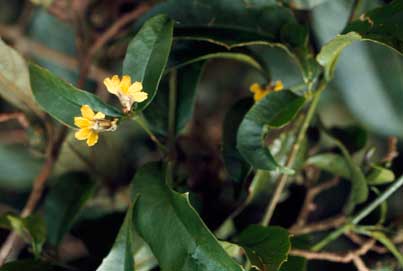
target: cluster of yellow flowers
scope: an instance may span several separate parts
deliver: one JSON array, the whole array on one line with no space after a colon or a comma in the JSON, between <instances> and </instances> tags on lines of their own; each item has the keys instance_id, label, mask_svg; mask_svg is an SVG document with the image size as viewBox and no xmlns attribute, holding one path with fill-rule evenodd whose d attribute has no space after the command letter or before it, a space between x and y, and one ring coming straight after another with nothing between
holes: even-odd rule
<instances>
[{"instance_id":1,"label":"cluster of yellow flowers","mask_svg":"<svg viewBox=\"0 0 403 271\"><path fill-rule=\"evenodd\" d=\"M284 87L282 81L278 80L279 81L276 81L274 85L269 85L265 87L262 87L260 84L256 83L255 83L250 86L250 90L253 94L254 92L254 98L255 102L257 102L270 93L273 92L281 91Z\"/></svg>"},{"instance_id":2,"label":"cluster of yellow flowers","mask_svg":"<svg viewBox=\"0 0 403 271\"><path fill-rule=\"evenodd\" d=\"M79 129L75 134L75 138L78 140L86 140L87 146L93 146L98 142L99 132L114 131L117 129L117 119L110 120L106 118L105 114L101 112L95 113L89 105L81 105L81 116L74 118L74 123ZM118 97L124 113L128 113L131 111L133 104L145 101L148 97L147 93L143 91L142 83L137 81L132 84L130 76L124 75L120 81L119 76L115 75L110 78L106 78L104 81L105 86L110 93Z\"/></svg>"}]
</instances>

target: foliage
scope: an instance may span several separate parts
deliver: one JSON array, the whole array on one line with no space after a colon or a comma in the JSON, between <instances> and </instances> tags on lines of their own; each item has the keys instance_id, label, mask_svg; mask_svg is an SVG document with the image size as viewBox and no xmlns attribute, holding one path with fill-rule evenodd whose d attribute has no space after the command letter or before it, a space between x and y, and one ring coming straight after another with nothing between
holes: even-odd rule
<instances>
[{"instance_id":1,"label":"foliage","mask_svg":"<svg viewBox=\"0 0 403 271\"><path fill-rule=\"evenodd\" d=\"M403 0L383 1L265 0L165 0L123 5L120 1L72 1L68 13L59 1L31 1L42 6L10 4L10 8L23 9L15 25L3 26L0 18L0 66L0 121L4 127L0 133L0 226L9 236L0 248L0 270L57 270L61 269L134 271L139 270L249 270L307 270L332 269L332 262L343 264L350 263L360 270L368 270L373 261L366 253L384 251L375 260L387 267L388 254L394 256L394 264L402 265L400 208L388 200L403 184L398 138L403 138L401 104L403 85L397 68L386 76L384 70L401 65L403 50ZM356 90L348 85L359 78L361 70L390 83L376 93L383 97L398 97L375 108L366 108L369 94L350 101ZM379 63L378 72L370 65L360 65L344 58L353 48L358 56L367 52L360 42L371 42L379 62L383 52L397 64ZM338 30L331 33L316 23L330 14L331 7L344 11L345 22L328 20ZM34 260L17 256L21 251L18 238L30 245ZM377 110L389 114L372 119ZM341 251L325 250L330 243ZM4 264L9 255L16 257L15 261ZM339 93L346 99L346 105L341 101ZM341 235L353 241L347 244ZM77 142L87 139L87 145Z\"/></svg>"}]
</instances>

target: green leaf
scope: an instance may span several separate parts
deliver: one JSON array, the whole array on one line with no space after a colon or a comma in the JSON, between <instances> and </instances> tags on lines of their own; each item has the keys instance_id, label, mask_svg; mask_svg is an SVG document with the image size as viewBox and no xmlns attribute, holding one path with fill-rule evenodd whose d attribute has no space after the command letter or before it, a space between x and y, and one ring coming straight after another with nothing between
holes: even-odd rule
<instances>
[{"instance_id":1,"label":"green leaf","mask_svg":"<svg viewBox=\"0 0 403 271\"><path fill-rule=\"evenodd\" d=\"M22 238L31 244L33 252L36 257L39 257L43 246L46 240L46 226L41 216L35 215L31 215L23 218L12 214L6 214L0 217L0 227L1 227L13 230L19 234Z\"/></svg>"},{"instance_id":2,"label":"green leaf","mask_svg":"<svg viewBox=\"0 0 403 271\"><path fill-rule=\"evenodd\" d=\"M246 2L242 0L232 0L230 6L226 0L220 0L204 1L170 0L154 7L147 16L162 12L167 14L179 22L175 30L175 37L186 39L203 40L229 48L257 45L274 46L279 47L287 52L290 56L300 67L306 82L311 82L319 73L318 65L307 47L308 31L301 31L302 26L297 24L297 21L293 15L292 10L286 8L273 0L269 1L254 1Z\"/></svg>"},{"instance_id":3,"label":"green leaf","mask_svg":"<svg viewBox=\"0 0 403 271\"><path fill-rule=\"evenodd\" d=\"M237 264L225 252L214 236L205 225L197 213L190 204L187 195L181 194L171 190L165 183L165 175L162 166L158 163L152 163L145 166L138 171L133 182L133 197L139 196L134 212L134 221L136 229L139 234L150 247L158 261L162 270L208 270L210 271L235 270L239 271L243 269Z\"/></svg>"},{"instance_id":4,"label":"green leaf","mask_svg":"<svg viewBox=\"0 0 403 271\"><path fill-rule=\"evenodd\" d=\"M265 126L276 128L282 127L292 120L305 102L305 98L297 95L288 90L283 90L285 91L275 92L266 96L252 107L245 116L239 127L237 135L237 148L243 157L256 169L273 170L281 168L275 160L265 144L264 143L264 134Z\"/></svg>"},{"instance_id":5,"label":"green leaf","mask_svg":"<svg viewBox=\"0 0 403 271\"><path fill-rule=\"evenodd\" d=\"M250 169L249 165L244 159L236 147L237 139L237 132L242 120L254 103L253 99L249 98L244 98L235 103L230 109L227 113L225 117L223 126L222 147L222 153L225 166L231 178L235 181L240 183L244 180L248 173Z\"/></svg>"},{"instance_id":6,"label":"green leaf","mask_svg":"<svg viewBox=\"0 0 403 271\"><path fill-rule=\"evenodd\" d=\"M403 55L403 44L402 31L400 25L403 18L403 0L395 0L389 4L379 8L377 8L361 16L360 19L353 22L348 25L343 32L343 34L336 37L323 46L317 57L317 61L325 68L325 77L329 82L333 77L337 61L343 49L356 41L368 41L377 43L388 47Z\"/></svg>"},{"instance_id":7,"label":"green leaf","mask_svg":"<svg viewBox=\"0 0 403 271\"><path fill-rule=\"evenodd\" d=\"M139 81L143 83L144 91L150 95L147 100L137 105L136 111L142 111L150 104L156 94L158 87L166 66L172 42L173 25L173 21L164 15L158 15L148 20L139 31L134 38L130 41L123 64L123 73L131 76L132 81Z\"/></svg>"},{"instance_id":8,"label":"green leaf","mask_svg":"<svg viewBox=\"0 0 403 271\"><path fill-rule=\"evenodd\" d=\"M115 108L102 102L98 97L86 91L78 89L59 78L47 70L35 64L31 64L29 68L30 72L32 90L37 101L46 112L60 122L70 127L74 127L74 117L81 116L80 109L82 105L87 104L96 112L102 112L108 116L113 117L121 117L122 113Z\"/></svg>"},{"instance_id":9,"label":"green leaf","mask_svg":"<svg viewBox=\"0 0 403 271\"><path fill-rule=\"evenodd\" d=\"M366 178L369 185L381 185L389 183L394 181L395 179L395 174L390 170L386 168L377 165L373 165L372 164L371 169Z\"/></svg>"},{"instance_id":10,"label":"green leaf","mask_svg":"<svg viewBox=\"0 0 403 271\"><path fill-rule=\"evenodd\" d=\"M353 125L349 125L351 126L339 127L335 127L330 129L330 133L342 143L347 149L350 153L354 153L364 148L367 142L368 136L366 131L360 127Z\"/></svg>"},{"instance_id":11,"label":"green leaf","mask_svg":"<svg viewBox=\"0 0 403 271\"><path fill-rule=\"evenodd\" d=\"M21 55L14 49L6 45L2 39L0 39L0 96L13 105L26 113L33 113L39 116L43 116L43 112L41 111L32 94L29 78L29 74L27 64Z\"/></svg>"},{"instance_id":12,"label":"green leaf","mask_svg":"<svg viewBox=\"0 0 403 271\"><path fill-rule=\"evenodd\" d=\"M318 154L310 157L306 160L305 164L308 165L312 165L317 167L322 170L324 170L331 173L336 176L338 176L349 179L351 175L348 163L344 157L338 154L332 153L321 153L323 154Z\"/></svg>"},{"instance_id":13,"label":"green leaf","mask_svg":"<svg viewBox=\"0 0 403 271\"><path fill-rule=\"evenodd\" d=\"M296 256L289 256L287 260L284 264L281 265L280 271L306 271L307 269L307 261L305 258Z\"/></svg>"},{"instance_id":14,"label":"green leaf","mask_svg":"<svg viewBox=\"0 0 403 271\"><path fill-rule=\"evenodd\" d=\"M261 270L278 270L283 263L287 261L289 251L291 247L291 243L288 231L280 227L274 226L265 227L260 225L250 225L237 236L236 243L243 247L252 265Z\"/></svg>"},{"instance_id":15,"label":"green leaf","mask_svg":"<svg viewBox=\"0 0 403 271\"><path fill-rule=\"evenodd\" d=\"M185 127L192 117L195 103L196 93L197 86L203 70L204 63L200 62L188 66L177 73L177 87L175 120L176 126L176 134L179 134L181 130ZM168 83L163 81L153 101L144 112L146 119L152 130L162 135L166 135L168 130L169 90Z\"/></svg>"},{"instance_id":16,"label":"green leaf","mask_svg":"<svg viewBox=\"0 0 403 271\"><path fill-rule=\"evenodd\" d=\"M121 271L134 271L134 248L133 241L134 243L133 211L133 207L136 203L135 199L133 204L128 210L126 216L117 236L112 248L107 256L103 259L102 264L98 267L97 271L108 271L112 270Z\"/></svg>"},{"instance_id":17,"label":"green leaf","mask_svg":"<svg viewBox=\"0 0 403 271\"><path fill-rule=\"evenodd\" d=\"M48 231L48 240L50 244L57 246L65 235L71 228L84 205L94 192L95 184L86 174L78 173L69 173L60 177L55 185L51 189L45 200L44 206L45 210L44 213Z\"/></svg>"}]
</instances>

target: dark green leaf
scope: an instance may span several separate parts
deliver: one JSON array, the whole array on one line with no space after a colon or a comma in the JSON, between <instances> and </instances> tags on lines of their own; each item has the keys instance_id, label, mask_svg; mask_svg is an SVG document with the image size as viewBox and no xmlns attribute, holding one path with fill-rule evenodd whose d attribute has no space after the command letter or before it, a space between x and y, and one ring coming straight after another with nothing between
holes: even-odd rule
<instances>
[{"instance_id":1,"label":"dark green leaf","mask_svg":"<svg viewBox=\"0 0 403 271\"><path fill-rule=\"evenodd\" d=\"M307 261L305 258L296 256L289 256L287 260L284 264L281 265L280 271L306 271L307 269Z\"/></svg>"},{"instance_id":2,"label":"dark green leaf","mask_svg":"<svg viewBox=\"0 0 403 271\"><path fill-rule=\"evenodd\" d=\"M291 10L284 7L274 1L257 1L247 2L240 0L234 0L229 4L227 0L198 1L176 0L171 0L156 6L149 14L154 14L162 12L167 14L179 22L177 29L175 31L175 36L181 38L207 41L230 48L254 45L277 46L285 50L297 63L301 67L304 78L306 82L311 82L318 73L319 70L316 62L313 58L306 45L307 35L307 31L302 31L304 39L297 38L301 35L300 31L302 26L297 25L297 21L294 17ZM305 42L295 44L296 40Z\"/></svg>"},{"instance_id":3,"label":"dark green leaf","mask_svg":"<svg viewBox=\"0 0 403 271\"><path fill-rule=\"evenodd\" d=\"M89 179L89 175L78 173L69 173L60 177L55 185L51 189L45 200L44 206L45 210L45 219L48 231L48 240L50 244L57 246L64 236L70 229L74 223L81 209L93 193L95 187L95 183Z\"/></svg>"},{"instance_id":4,"label":"dark green leaf","mask_svg":"<svg viewBox=\"0 0 403 271\"><path fill-rule=\"evenodd\" d=\"M133 206L136 202L135 200L133 204L128 210L125 219L120 229L112 248L107 256L103 259L102 264L98 267L97 271L108 271L112 270L121 271L134 271L134 248L133 241L134 243L133 211Z\"/></svg>"},{"instance_id":5,"label":"dark green leaf","mask_svg":"<svg viewBox=\"0 0 403 271\"><path fill-rule=\"evenodd\" d=\"M400 26L403 19L403 0L396 0L391 3L382 7L373 10L361 16L359 20L354 21L347 26L343 32L344 34L338 36L324 45L317 57L317 61L325 68L325 76L328 81L332 79L337 61L343 49L351 44L355 41L368 41L377 43L391 48L400 54L403 54L403 33Z\"/></svg>"},{"instance_id":6,"label":"dark green leaf","mask_svg":"<svg viewBox=\"0 0 403 271\"><path fill-rule=\"evenodd\" d=\"M367 142L367 137L368 139L367 133L365 130L357 126L347 126L345 127L338 127L330 129L330 133L336 138L341 141L350 153L354 153L364 148Z\"/></svg>"},{"instance_id":7,"label":"dark green leaf","mask_svg":"<svg viewBox=\"0 0 403 271\"><path fill-rule=\"evenodd\" d=\"M250 225L236 238L236 242L244 248L247 255L253 266L255 266L261 270L279 270L280 266L287 260L289 251L291 247L291 244L288 231L280 227L274 226L266 227L258 225Z\"/></svg>"},{"instance_id":8,"label":"dark green leaf","mask_svg":"<svg viewBox=\"0 0 403 271\"><path fill-rule=\"evenodd\" d=\"M162 166L158 163L152 163L140 169L134 179L133 186L133 197L139 196L135 207L134 216L135 227L139 234L149 246L158 260L162 270L207 270L211 271L234 270L240 271L243 269L237 264L227 255L214 236L205 225L195 210L192 208L186 195L172 191L165 183L165 175Z\"/></svg>"},{"instance_id":9,"label":"dark green leaf","mask_svg":"<svg viewBox=\"0 0 403 271\"><path fill-rule=\"evenodd\" d=\"M148 20L139 31L129 44L123 64L123 73L131 76L133 81L139 81L143 83L144 91L148 93L149 95L148 99L137 106L136 110L140 111L146 108L151 102L156 94L158 87L166 66L172 42L173 25L173 21L164 15L158 15Z\"/></svg>"},{"instance_id":10,"label":"dark green leaf","mask_svg":"<svg viewBox=\"0 0 403 271\"><path fill-rule=\"evenodd\" d=\"M245 116L239 127L237 135L237 148L243 157L256 169L274 170L280 167L264 143L264 132L266 124L268 127L278 128L285 125L292 120L305 102L305 98L297 95L288 90L277 92L275 92L268 95L254 105Z\"/></svg>"},{"instance_id":11,"label":"dark green leaf","mask_svg":"<svg viewBox=\"0 0 403 271\"><path fill-rule=\"evenodd\" d=\"M234 104L226 114L223 126L222 147L222 153L225 166L230 176L234 181L238 182L242 182L245 178L250 170L250 166L244 159L236 147L237 139L237 132L241 122L246 114L255 102L250 98L246 98L241 100Z\"/></svg>"},{"instance_id":12,"label":"dark green leaf","mask_svg":"<svg viewBox=\"0 0 403 271\"><path fill-rule=\"evenodd\" d=\"M123 115L115 108L102 102L98 97L86 91L78 89L59 78L47 70L35 64L31 64L29 68L30 70L31 84L34 95L37 101L46 112L59 121L67 126L74 127L74 117L81 116L80 109L82 105L87 104L96 112L102 112L108 116L113 117L119 117Z\"/></svg>"},{"instance_id":13,"label":"dark green leaf","mask_svg":"<svg viewBox=\"0 0 403 271\"><path fill-rule=\"evenodd\" d=\"M193 112L195 101L197 85L203 70L203 62L195 63L179 71L177 75L177 89L176 110L175 114L176 120L176 134L178 134L186 125L193 115ZM162 83L158 92L154 100L144 112L145 117L153 130L159 134L166 135L168 128L169 90L168 84Z\"/></svg>"}]
</instances>

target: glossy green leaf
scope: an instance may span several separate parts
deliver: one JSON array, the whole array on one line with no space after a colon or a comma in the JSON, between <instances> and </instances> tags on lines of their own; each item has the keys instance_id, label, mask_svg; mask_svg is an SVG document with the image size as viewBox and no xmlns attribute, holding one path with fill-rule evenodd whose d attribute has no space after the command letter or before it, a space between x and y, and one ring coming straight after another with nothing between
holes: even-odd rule
<instances>
[{"instance_id":1,"label":"glossy green leaf","mask_svg":"<svg viewBox=\"0 0 403 271\"><path fill-rule=\"evenodd\" d=\"M108 116L113 117L120 117L123 115L115 108L106 104L93 94L76 88L56 76L49 71L35 64L31 64L29 68L30 72L32 90L37 101L46 112L60 122L70 127L74 127L74 117L81 116L80 109L82 105L87 104L96 112L102 112Z\"/></svg>"},{"instance_id":2,"label":"glossy green leaf","mask_svg":"<svg viewBox=\"0 0 403 271\"><path fill-rule=\"evenodd\" d=\"M372 165L370 170L366 178L369 185L381 185L386 184L392 182L396 179L394 172L389 169L376 165Z\"/></svg>"},{"instance_id":3,"label":"glossy green leaf","mask_svg":"<svg viewBox=\"0 0 403 271\"><path fill-rule=\"evenodd\" d=\"M403 0L395 0L389 4L371 11L361 16L359 20L354 21L347 26L343 32L345 33L338 36L324 45L317 57L317 61L325 68L325 76L327 80L331 80L333 77L336 64L339 57L343 49L356 41L368 41L378 43L391 48L400 54L403 54L403 44L402 31L400 25L403 18Z\"/></svg>"},{"instance_id":4,"label":"glossy green leaf","mask_svg":"<svg viewBox=\"0 0 403 271\"><path fill-rule=\"evenodd\" d=\"M212 233L207 228L197 213L190 204L187 196L171 190L165 183L165 179L164 168L158 163L152 163L145 166L138 171L133 182L133 197L139 197L136 204L134 214L134 221L136 229L139 234L150 247L158 261L162 270L208 270L210 271L235 270L239 271L243 269L237 264L226 253Z\"/></svg>"},{"instance_id":5,"label":"glossy green leaf","mask_svg":"<svg viewBox=\"0 0 403 271\"><path fill-rule=\"evenodd\" d=\"M310 157L306 160L305 164L308 165L312 165L317 167L322 170L324 170L331 173L336 176L339 176L345 178L350 178L351 176L349 166L345 158L342 156L338 154L332 153L321 153L323 154L318 154Z\"/></svg>"},{"instance_id":6,"label":"glossy green leaf","mask_svg":"<svg viewBox=\"0 0 403 271\"><path fill-rule=\"evenodd\" d=\"M39 116L43 115L32 94L29 78L29 74L27 64L21 55L14 49L6 45L4 41L0 38L0 97L1 97L21 110L27 113L33 113Z\"/></svg>"},{"instance_id":7,"label":"glossy green leaf","mask_svg":"<svg viewBox=\"0 0 403 271\"><path fill-rule=\"evenodd\" d=\"M121 271L134 271L134 244L133 246L134 238L133 215L133 204L128 210L126 216L117 236L112 248L107 256L103 259L102 264L98 267L97 271L108 271L112 270Z\"/></svg>"},{"instance_id":8,"label":"glossy green leaf","mask_svg":"<svg viewBox=\"0 0 403 271\"><path fill-rule=\"evenodd\" d=\"M307 271L307 261L305 258L296 256L289 256L286 262L281 265L280 271Z\"/></svg>"},{"instance_id":9,"label":"glossy green leaf","mask_svg":"<svg viewBox=\"0 0 403 271\"><path fill-rule=\"evenodd\" d=\"M257 1L247 2L240 0L232 0L230 4L225 0L214 0L206 2L199 0L195 1L179 0L170 0L154 7L148 14L165 13L179 22L178 26L175 30L175 37L183 39L188 39L203 40L221 45L230 49L236 47L255 45L275 46L285 50L290 56L301 67L304 78L306 82L310 82L315 78L319 71L317 63L313 58L306 45L308 31L300 31L303 26L299 25L293 15L292 11L273 0L267 1Z\"/></svg>"},{"instance_id":10,"label":"glossy green leaf","mask_svg":"<svg viewBox=\"0 0 403 271\"><path fill-rule=\"evenodd\" d=\"M6 214L0 217L0 227L6 228L12 230L16 232L25 240L31 244L34 255L38 257L46 240L46 226L42 217L36 215L32 215L25 217L21 217L11 214Z\"/></svg>"},{"instance_id":11,"label":"glossy green leaf","mask_svg":"<svg viewBox=\"0 0 403 271\"><path fill-rule=\"evenodd\" d=\"M176 106L175 114L176 134L179 134L181 130L185 127L192 117L195 103L197 85L203 70L204 62L199 62L188 66L184 69L180 69L177 74L177 83ZM153 101L144 112L146 119L152 130L162 135L166 135L168 128L169 92L168 82L163 81Z\"/></svg>"},{"instance_id":12,"label":"glossy green leaf","mask_svg":"<svg viewBox=\"0 0 403 271\"><path fill-rule=\"evenodd\" d=\"M291 244L288 231L280 227L274 226L265 227L258 225L250 225L236 237L236 243L243 247L252 265L261 270L279 270L280 266L287 260L289 251L291 247Z\"/></svg>"},{"instance_id":13,"label":"glossy green leaf","mask_svg":"<svg viewBox=\"0 0 403 271\"><path fill-rule=\"evenodd\" d=\"M240 100L233 105L227 113L225 117L223 126L222 147L222 154L225 166L231 178L235 181L240 183L244 180L250 170L250 166L244 159L236 147L237 143L237 132L242 120L254 103L253 99L249 98L244 99Z\"/></svg>"},{"instance_id":14,"label":"glossy green leaf","mask_svg":"<svg viewBox=\"0 0 403 271\"><path fill-rule=\"evenodd\" d=\"M71 228L84 205L94 192L95 184L94 182L90 180L88 175L80 173L69 173L60 177L55 185L51 189L45 200L44 206L45 210L44 213L48 231L48 240L50 244L57 246L63 238L64 236Z\"/></svg>"},{"instance_id":15,"label":"glossy green leaf","mask_svg":"<svg viewBox=\"0 0 403 271\"><path fill-rule=\"evenodd\" d=\"M276 128L282 127L292 120L305 102L305 98L297 95L288 90L283 90L285 91L275 92L266 96L252 107L245 116L239 127L237 135L237 148L243 157L256 169L273 170L281 168L275 160L270 152L264 142L265 126Z\"/></svg>"},{"instance_id":16,"label":"glossy green leaf","mask_svg":"<svg viewBox=\"0 0 403 271\"><path fill-rule=\"evenodd\" d=\"M145 90L149 95L147 100L137 105L136 111L140 111L146 108L151 102L156 94L158 86L164 72L165 68L171 48L173 28L173 21L164 15L158 15L148 20L139 31L134 38L130 41L123 64L123 73L131 76L132 81L139 81L143 83L144 92Z\"/></svg>"}]
</instances>

